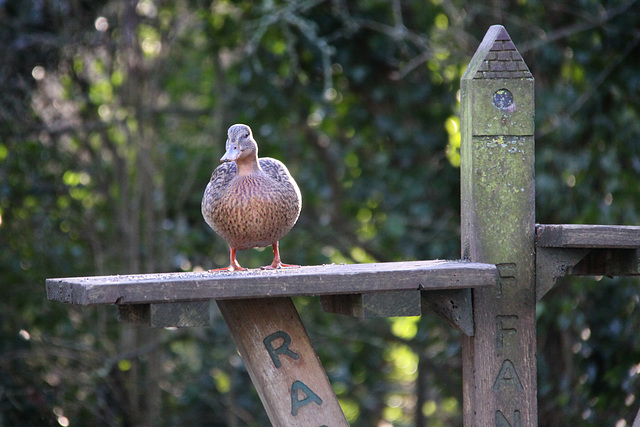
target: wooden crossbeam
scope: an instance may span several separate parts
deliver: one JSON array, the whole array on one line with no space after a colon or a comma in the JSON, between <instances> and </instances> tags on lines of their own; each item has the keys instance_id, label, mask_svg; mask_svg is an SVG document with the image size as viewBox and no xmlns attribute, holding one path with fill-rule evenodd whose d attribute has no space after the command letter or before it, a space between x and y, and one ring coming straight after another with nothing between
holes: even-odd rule
<instances>
[{"instance_id":1,"label":"wooden crossbeam","mask_svg":"<svg viewBox=\"0 0 640 427\"><path fill-rule=\"evenodd\" d=\"M640 248L640 226L599 225L552 224L554 225L536 225L536 242L538 247L547 248L587 248L591 249L604 248L611 249Z\"/></svg>"},{"instance_id":2,"label":"wooden crossbeam","mask_svg":"<svg viewBox=\"0 0 640 427\"><path fill-rule=\"evenodd\" d=\"M255 298L291 296L356 294L395 291L453 289L494 286L497 280L497 270L495 265L460 261L417 261L365 264L311 266L293 269L271 271L253 270L232 273L222 272L213 273L201 272L124 275L46 279L47 299L67 303L83 305L116 304L120 305L199 301L210 300Z\"/></svg>"}]
</instances>

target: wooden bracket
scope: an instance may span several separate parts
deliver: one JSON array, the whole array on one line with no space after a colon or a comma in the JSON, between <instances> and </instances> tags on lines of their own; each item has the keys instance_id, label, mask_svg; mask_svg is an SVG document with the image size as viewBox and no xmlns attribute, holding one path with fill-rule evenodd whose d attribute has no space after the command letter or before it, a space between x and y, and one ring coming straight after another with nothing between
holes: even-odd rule
<instances>
[{"instance_id":1,"label":"wooden bracket","mask_svg":"<svg viewBox=\"0 0 640 427\"><path fill-rule=\"evenodd\" d=\"M448 290L425 292L422 293L422 303L423 309L429 308L446 321L449 325L458 330L467 336L474 336L473 310L471 289L459 289L457 290Z\"/></svg>"},{"instance_id":2,"label":"wooden bracket","mask_svg":"<svg viewBox=\"0 0 640 427\"><path fill-rule=\"evenodd\" d=\"M543 296L553 288L561 278L568 274L571 268L581 260L589 253L589 249L568 249L546 248L538 248L536 255L536 297L537 301L541 300Z\"/></svg>"},{"instance_id":3,"label":"wooden bracket","mask_svg":"<svg viewBox=\"0 0 640 427\"><path fill-rule=\"evenodd\" d=\"M536 225L536 295L538 301L556 285L560 278L567 275L588 276L633 276L640 275L640 227L632 226L576 225L554 224L554 225Z\"/></svg>"}]
</instances>

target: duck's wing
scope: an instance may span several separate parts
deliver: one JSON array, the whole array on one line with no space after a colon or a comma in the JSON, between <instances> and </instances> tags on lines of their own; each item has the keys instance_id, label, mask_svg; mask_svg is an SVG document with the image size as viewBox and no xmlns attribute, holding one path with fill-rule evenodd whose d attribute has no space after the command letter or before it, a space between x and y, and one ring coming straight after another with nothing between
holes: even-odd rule
<instances>
[{"instance_id":1,"label":"duck's wing","mask_svg":"<svg viewBox=\"0 0 640 427\"><path fill-rule=\"evenodd\" d=\"M277 193L276 202L280 205L281 211L287 218L287 226L282 235L286 234L295 223L300 213L302 205L302 198L300 190L294 179L290 174L286 166L281 162L275 159L266 157L268 158L259 158L259 163L264 173L275 181L275 185L269 186Z\"/></svg>"},{"instance_id":2,"label":"duck's wing","mask_svg":"<svg viewBox=\"0 0 640 427\"><path fill-rule=\"evenodd\" d=\"M270 177L275 180L279 182L295 182L291 176L286 166L281 162L279 160L267 157L259 158L259 164L263 171Z\"/></svg>"},{"instance_id":3,"label":"duck's wing","mask_svg":"<svg viewBox=\"0 0 640 427\"><path fill-rule=\"evenodd\" d=\"M237 174L237 167L235 162L225 162L218 166L213 172L210 181L210 185L214 188L220 188L226 186Z\"/></svg>"}]
</instances>

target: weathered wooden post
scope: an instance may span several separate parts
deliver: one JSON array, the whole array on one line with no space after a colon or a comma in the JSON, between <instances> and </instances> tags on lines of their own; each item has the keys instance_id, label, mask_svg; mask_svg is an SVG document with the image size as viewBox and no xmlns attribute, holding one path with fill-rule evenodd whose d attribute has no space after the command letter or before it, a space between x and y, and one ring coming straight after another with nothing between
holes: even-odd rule
<instances>
[{"instance_id":1,"label":"weathered wooden post","mask_svg":"<svg viewBox=\"0 0 640 427\"><path fill-rule=\"evenodd\" d=\"M462 134L461 148L462 254L464 259L497 265L500 278L495 289L473 289L474 336L463 336L463 402L465 426L537 426L536 377L535 290L534 151L534 79L505 29L497 24L489 29L461 80Z\"/></svg>"}]
</instances>

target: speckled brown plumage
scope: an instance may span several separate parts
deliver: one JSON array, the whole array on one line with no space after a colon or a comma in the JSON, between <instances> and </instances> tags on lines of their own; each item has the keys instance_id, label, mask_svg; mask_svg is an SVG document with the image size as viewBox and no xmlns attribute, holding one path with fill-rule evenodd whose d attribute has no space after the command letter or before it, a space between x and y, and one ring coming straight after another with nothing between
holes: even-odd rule
<instances>
[{"instance_id":1,"label":"speckled brown plumage","mask_svg":"<svg viewBox=\"0 0 640 427\"><path fill-rule=\"evenodd\" d=\"M231 262L228 270L237 270L242 269L235 259L235 251L272 245L274 249L274 261L271 267L276 269L287 265L280 262L278 250L278 241L289 232L297 220L301 207L301 196L297 185L284 164L274 158L257 158L257 145L247 125L234 125L228 130L227 151L221 160L225 162L214 170L210 181L206 188L201 205L203 217L209 226L229 244L231 251Z\"/></svg>"}]
</instances>

